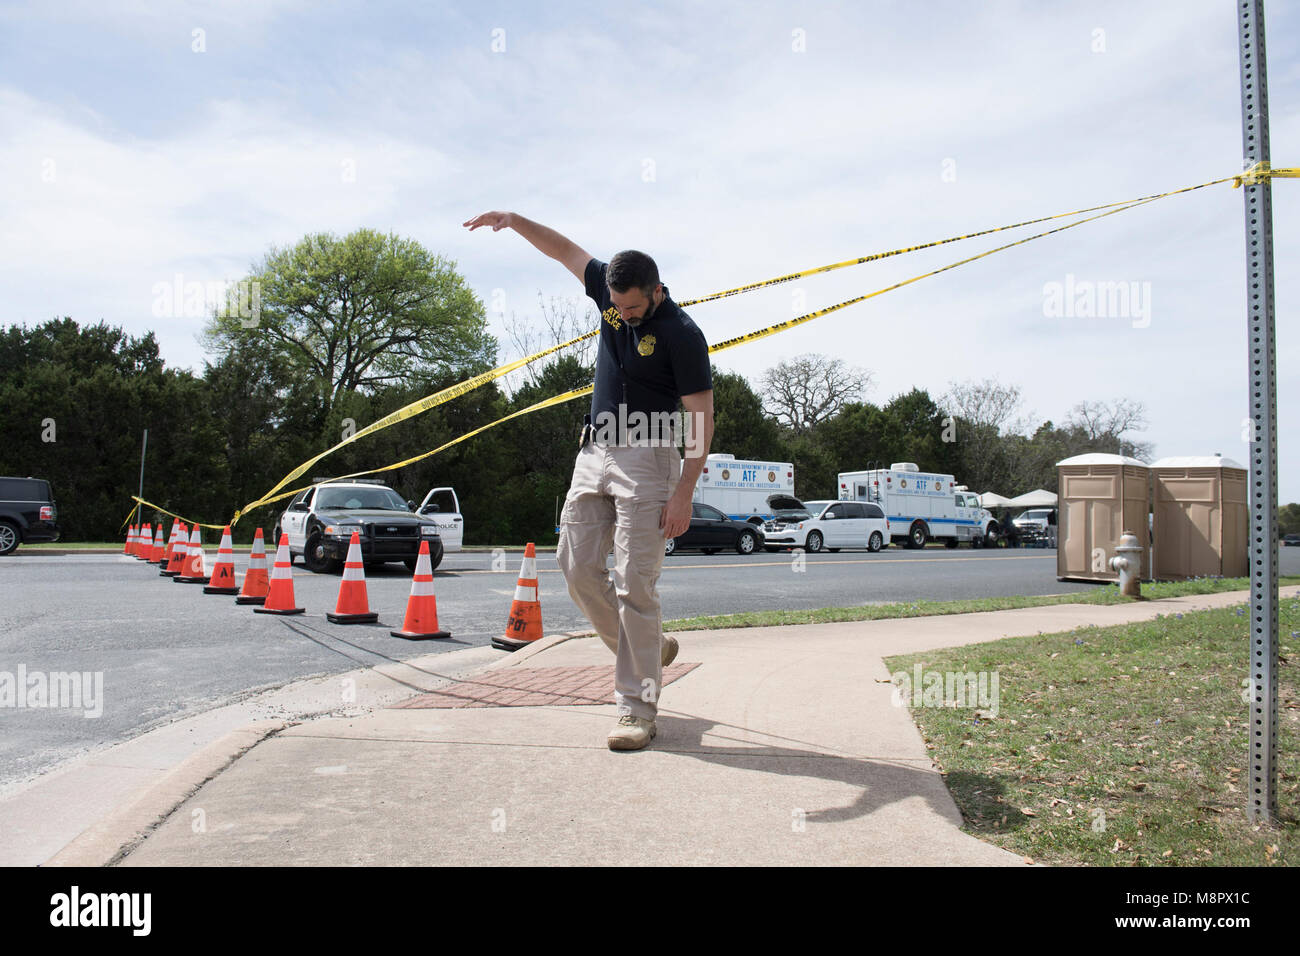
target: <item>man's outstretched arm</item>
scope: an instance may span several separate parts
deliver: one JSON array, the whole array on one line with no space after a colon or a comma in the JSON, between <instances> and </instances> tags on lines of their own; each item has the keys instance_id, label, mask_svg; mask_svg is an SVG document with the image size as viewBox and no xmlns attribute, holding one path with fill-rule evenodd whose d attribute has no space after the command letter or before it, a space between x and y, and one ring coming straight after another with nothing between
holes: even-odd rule
<instances>
[{"instance_id":1,"label":"man's outstretched arm","mask_svg":"<svg viewBox=\"0 0 1300 956\"><path fill-rule=\"evenodd\" d=\"M584 284L586 267L592 256L564 236L553 230L513 212L490 211L482 214L462 224L472 231L481 226L491 226L494 232L506 228L512 228L545 255L560 262Z\"/></svg>"}]
</instances>

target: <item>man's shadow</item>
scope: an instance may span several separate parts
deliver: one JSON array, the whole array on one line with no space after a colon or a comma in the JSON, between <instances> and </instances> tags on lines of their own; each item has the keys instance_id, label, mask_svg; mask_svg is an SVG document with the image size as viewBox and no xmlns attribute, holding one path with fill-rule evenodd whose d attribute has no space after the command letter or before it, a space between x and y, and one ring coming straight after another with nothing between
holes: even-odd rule
<instances>
[{"instance_id":1,"label":"man's shadow","mask_svg":"<svg viewBox=\"0 0 1300 956\"><path fill-rule=\"evenodd\" d=\"M949 805L937 797L936 787L947 788L943 776L916 768L915 763L895 758L870 758L827 753L812 743L738 727L697 716L661 710L656 719L658 730L653 750L671 752L732 768L797 777L809 777L847 785L858 790L858 796L847 807L803 808L806 821L833 823L865 817L891 803L922 795L932 810L943 817ZM964 771L949 775L949 783L959 785L971 795L966 807L959 806L966 829L972 832L1003 833L1022 827L1028 820L1018 809L997 800L1006 792L1004 782L996 777ZM760 737L759 742L745 739L741 731ZM709 743L703 742L706 734L714 739Z\"/></svg>"}]
</instances>

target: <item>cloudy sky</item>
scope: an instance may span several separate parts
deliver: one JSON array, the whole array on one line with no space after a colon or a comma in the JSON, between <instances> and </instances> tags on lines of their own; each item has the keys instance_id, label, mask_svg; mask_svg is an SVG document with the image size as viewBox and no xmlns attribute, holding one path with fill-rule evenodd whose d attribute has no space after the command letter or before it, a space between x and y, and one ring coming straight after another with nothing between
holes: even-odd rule
<instances>
[{"instance_id":1,"label":"cloudy sky","mask_svg":"<svg viewBox=\"0 0 1300 956\"><path fill-rule=\"evenodd\" d=\"M512 232L464 231L461 222L486 209L514 210L561 231L602 260L628 246L650 252L678 300L830 262L1230 176L1242 167L1235 5L1225 0L1132 3L790 2L608 4L197 2L2 3L0 7L0 323L38 323L59 315L156 332L168 364L201 369L200 317L153 315L158 282L236 279L269 249L314 232L373 228L411 237L454 261L488 305L536 319L538 295L581 296L576 280ZM872 372L877 403L918 385L938 396L954 381L991 378L1023 388L1025 416L1061 422L1078 401L1128 397L1145 403L1156 456L1219 453L1246 462L1247 386L1243 193L1221 185L1174 197L1020 246L715 357L718 365L751 378L789 355L825 352ZM690 312L713 342L868 292L1004 242L990 236L699 306ZM1289 428L1300 408L1297 338L1300 182L1274 184L1281 501L1300 501L1300 445ZM1300 166L1300 8L1274 2L1267 15L1273 165ZM1123 282L1138 294L1124 315L1058 314L1045 290L1055 284L1076 290Z\"/></svg>"}]
</instances>

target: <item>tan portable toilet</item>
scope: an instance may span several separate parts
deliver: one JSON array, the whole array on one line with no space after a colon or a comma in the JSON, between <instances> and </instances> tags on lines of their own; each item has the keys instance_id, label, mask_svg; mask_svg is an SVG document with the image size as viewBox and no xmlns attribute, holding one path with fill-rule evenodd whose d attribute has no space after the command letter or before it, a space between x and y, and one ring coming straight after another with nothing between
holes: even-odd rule
<instances>
[{"instance_id":1,"label":"tan portable toilet","mask_svg":"<svg viewBox=\"0 0 1300 956\"><path fill-rule=\"evenodd\" d=\"M1134 533L1142 550L1140 578L1150 580L1149 487L1149 467L1138 459L1114 454L1090 453L1058 461L1058 580L1117 581L1119 573L1110 569L1109 563L1124 531Z\"/></svg>"},{"instance_id":2,"label":"tan portable toilet","mask_svg":"<svg viewBox=\"0 0 1300 956\"><path fill-rule=\"evenodd\" d=\"M1248 504L1248 470L1238 462L1217 456L1166 457L1151 465L1154 506L1154 569L1157 580L1178 580L1202 576L1244 577L1248 574L1249 509Z\"/></svg>"}]
</instances>

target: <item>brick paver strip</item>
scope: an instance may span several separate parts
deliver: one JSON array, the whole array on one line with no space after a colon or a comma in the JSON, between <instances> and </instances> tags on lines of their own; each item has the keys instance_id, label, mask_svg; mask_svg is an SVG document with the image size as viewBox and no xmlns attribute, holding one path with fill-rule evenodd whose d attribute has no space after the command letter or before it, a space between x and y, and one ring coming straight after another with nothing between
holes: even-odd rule
<instances>
[{"instance_id":1,"label":"brick paver strip","mask_svg":"<svg viewBox=\"0 0 1300 956\"><path fill-rule=\"evenodd\" d=\"M440 709L491 706L591 705L613 703L614 687L614 666L522 667L505 672L483 675L474 680L457 682L433 692L408 699L391 706L406 709ZM663 669L662 680L665 687L698 667L699 662L680 662Z\"/></svg>"}]
</instances>

